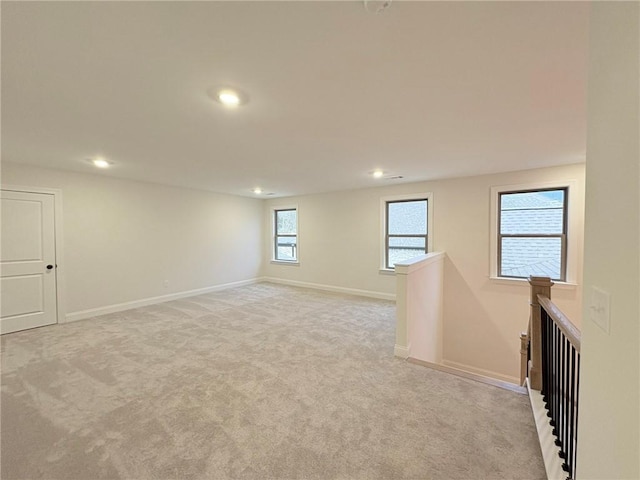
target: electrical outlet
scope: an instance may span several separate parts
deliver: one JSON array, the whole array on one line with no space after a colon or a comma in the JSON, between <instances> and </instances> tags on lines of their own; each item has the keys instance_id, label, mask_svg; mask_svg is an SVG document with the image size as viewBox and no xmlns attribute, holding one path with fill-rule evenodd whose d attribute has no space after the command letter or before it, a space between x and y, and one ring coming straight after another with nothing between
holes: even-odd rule
<instances>
[{"instance_id":1,"label":"electrical outlet","mask_svg":"<svg viewBox=\"0 0 640 480\"><path fill-rule=\"evenodd\" d=\"M596 287L592 287L591 292L591 300L589 308L589 315L591 320L602 329L605 333L609 334L610 328L610 294L607 292Z\"/></svg>"}]
</instances>

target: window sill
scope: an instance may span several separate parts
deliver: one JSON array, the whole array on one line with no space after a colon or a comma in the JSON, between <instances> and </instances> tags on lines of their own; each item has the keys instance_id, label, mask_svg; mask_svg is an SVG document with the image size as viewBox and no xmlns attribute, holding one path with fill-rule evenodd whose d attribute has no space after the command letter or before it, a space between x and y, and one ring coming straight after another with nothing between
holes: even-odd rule
<instances>
[{"instance_id":1,"label":"window sill","mask_svg":"<svg viewBox=\"0 0 640 480\"><path fill-rule=\"evenodd\" d=\"M277 260L271 260L270 263L273 264L280 265L284 265L299 266L300 265L299 261L295 261Z\"/></svg>"},{"instance_id":2,"label":"window sill","mask_svg":"<svg viewBox=\"0 0 640 480\"><path fill-rule=\"evenodd\" d=\"M528 288L529 284L527 279L491 276L489 279L493 284L504 285L517 285ZM554 284L552 288L555 288L563 290L575 290L579 285L575 283L569 282L553 281Z\"/></svg>"},{"instance_id":3,"label":"window sill","mask_svg":"<svg viewBox=\"0 0 640 480\"><path fill-rule=\"evenodd\" d=\"M386 275L390 275L394 276L395 274L395 270L393 269L380 268L379 270L379 274Z\"/></svg>"}]
</instances>

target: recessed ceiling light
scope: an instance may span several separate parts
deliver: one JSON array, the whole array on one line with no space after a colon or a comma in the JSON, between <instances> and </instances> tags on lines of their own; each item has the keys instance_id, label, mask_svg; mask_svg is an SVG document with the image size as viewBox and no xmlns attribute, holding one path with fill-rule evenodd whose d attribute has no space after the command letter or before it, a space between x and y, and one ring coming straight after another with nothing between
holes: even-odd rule
<instances>
[{"instance_id":1,"label":"recessed ceiling light","mask_svg":"<svg viewBox=\"0 0 640 480\"><path fill-rule=\"evenodd\" d=\"M246 104L248 101L248 95L236 88L224 87L210 87L207 91L207 93L210 98L223 105L231 108Z\"/></svg>"},{"instance_id":2,"label":"recessed ceiling light","mask_svg":"<svg viewBox=\"0 0 640 480\"><path fill-rule=\"evenodd\" d=\"M236 106L240 104L240 97L234 91L230 90L223 90L218 93L218 98L221 103L227 106Z\"/></svg>"},{"instance_id":3,"label":"recessed ceiling light","mask_svg":"<svg viewBox=\"0 0 640 480\"><path fill-rule=\"evenodd\" d=\"M382 170L375 170L372 175L373 175L374 178L379 178L383 177L384 173Z\"/></svg>"},{"instance_id":4,"label":"recessed ceiling light","mask_svg":"<svg viewBox=\"0 0 640 480\"><path fill-rule=\"evenodd\" d=\"M87 161L96 167L101 168L107 168L111 166L113 164L101 157L98 157L89 159Z\"/></svg>"},{"instance_id":5,"label":"recessed ceiling light","mask_svg":"<svg viewBox=\"0 0 640 480\"><path fill-rule=\"evenodd\" d=\"M257 194L261 194L262 193L262 189L258 187L257 187L253 189L253 193Z\"/></svg>"}]
</instances>

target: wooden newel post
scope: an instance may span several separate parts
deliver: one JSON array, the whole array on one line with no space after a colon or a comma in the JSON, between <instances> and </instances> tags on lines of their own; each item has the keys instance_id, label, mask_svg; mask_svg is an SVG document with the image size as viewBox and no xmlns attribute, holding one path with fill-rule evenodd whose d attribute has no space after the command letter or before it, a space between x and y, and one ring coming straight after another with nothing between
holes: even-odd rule
<instances>
[{"instance_id":1,"label":"wooden newel post","mask_svg":"<svg viewBox=\"0 0 640 480\"><path fill-rule=\"evenodd\" d=\"M538 294L550 298L551 287L553 284L549 277L537 277L529 276L530 292L530 304L531 310L529 330L530 348L529 377L531 389L539 391L542 389L542 362L541 343L542 339L541 330L541 307L538 301Z\"/></svg>"}]
</instances>

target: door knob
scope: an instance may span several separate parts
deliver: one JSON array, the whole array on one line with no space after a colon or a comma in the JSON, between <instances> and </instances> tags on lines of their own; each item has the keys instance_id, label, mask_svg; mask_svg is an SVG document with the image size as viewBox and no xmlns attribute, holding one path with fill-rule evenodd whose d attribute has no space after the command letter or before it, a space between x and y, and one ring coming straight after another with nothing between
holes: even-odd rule
<instances>
[{"instance_id":1,"label":"door knob","mask_svg":"<svg viewBox=\"0 0 640 480\"><path fill-rule=\"evenodd\" d=\"M53 265L50 264L45 267L49 270L53 269Z\"/></svg>"}]
</instances>

